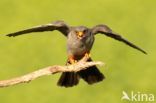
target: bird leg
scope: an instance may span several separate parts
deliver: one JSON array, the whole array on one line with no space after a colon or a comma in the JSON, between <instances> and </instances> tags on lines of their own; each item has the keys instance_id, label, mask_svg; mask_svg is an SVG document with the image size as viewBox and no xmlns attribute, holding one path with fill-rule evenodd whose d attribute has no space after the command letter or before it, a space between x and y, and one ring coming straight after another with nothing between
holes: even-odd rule
<instances>
[{"instance_id":1,"label":"bird leg","mask_svg":"<svg viewBox=\"0 0 156 103\"><path fill-rule=\"evenodd\" d=\"M68 59L69 63L73 64L77 62L78 61L74 59L74 56L69 56Z\"/></svg>"},{"instance_id":2,"label":"bird leg","mask_svg":"<svg viewBox=\"0 0 156 103\"><path fill-rule=\"evenodd\" d=\"M76 61L73 55L71 55L69 56L68 57L67 67L69 64L74 64L78 62L77 59ZM90 57L90 52L86 52L83 57L79 62L86 62ZM74 66L73 68L75 68Z\"/></svg>"},{"instance_id":3,"label":"bird leg","mask_svg":"<svg viewBox=\"0 0 156 103\"><path fill-rule=\"evenodd\" d=\"M90 58L90 53L88 52L86 52L84 57L86 58Z\"/></svg>"},{"instance_id":4,"label":"bird leg","mask_svg":"<svg viewBox=\"0 0 156 103\"><path fill-rule=\"evenodd\" d=\"M90 57L90 52L86 52L83 57L80 61L82 62L86 62ZM68 62L72 64L77 63L79 61L75 60L74 56L70 55L68 58Z\"/></svg>"},{"instance_id":5,"label":"bird leg","mask_svg":"<svg viewBox=\"0 0 156 103\"><path fill-rule=\"evenodd\" d=\"M74 56L70 55L68 58L67 67L67 69L69 64L73 64L77 63L77 60L75 60ZM73 68L76 68L74 66L76 65L73 65Z\"/></svg>"},{"instance_id":6,"label":"bird leg","mask_svg":"<svg viewBox=\"0 0 156 103\"><path fill-rule=\"evenodd\" d=\"M90 52L86 52L84 56L80 61L81 62L86 62L91 56L90 57Z\"/></svg>"}]
</instances>

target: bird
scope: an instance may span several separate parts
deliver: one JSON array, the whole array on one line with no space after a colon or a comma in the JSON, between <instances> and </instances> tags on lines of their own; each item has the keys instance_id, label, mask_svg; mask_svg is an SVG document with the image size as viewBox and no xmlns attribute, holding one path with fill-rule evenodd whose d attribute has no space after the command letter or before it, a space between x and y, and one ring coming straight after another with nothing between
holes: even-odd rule
<instances>
[{"instance_id":1,"label":"bird","mask_svg":"<svg viewBox=\"0 0 156 103\"><path fill-rule=\"evenodd\" d=\"M7 34L6 36L11 37L15 37L24 34L32 33L37 32L53 31L56 30L63 34L67 39L67 60L66 65L74 64L75 63L82 59L82 58L86 56L89 58L87 61L92 61L90 54L95 38L95 35L98 34L102 34L106 36L114 39L124 43L129 46L140 51L141 52L145 54L147 54L144 50L132 43L127 40L117 33L112 30L111 28L104 24L100 24L96 25L91 28L89 28L85 26L71 26L66 23L62 20L58 20L47 24L37 26L19 31ZM57 83L58 86L65 87L72 87L77 85L78 84L80 79L82 79L90 85L93 84L98 83L105 79L105 77L103 73L96 67L98 66L91 66L84 70L82 70L78 72L63 72L59 79Z\"/></svg>"}]
</instances>

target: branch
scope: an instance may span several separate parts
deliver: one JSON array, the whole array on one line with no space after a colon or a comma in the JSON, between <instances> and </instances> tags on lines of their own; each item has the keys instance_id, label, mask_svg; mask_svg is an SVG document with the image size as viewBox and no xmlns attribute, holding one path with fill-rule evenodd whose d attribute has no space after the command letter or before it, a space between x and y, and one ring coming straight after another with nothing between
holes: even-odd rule
<instances>
[{"instance_id":1,"label":"branch","mask_svg":"<svg viewBox=\"0 0 156 103\"><path fill-rule=\"evenodd\" d=\"M61 72L78 72L78 71L86 69L88 67L95 65L103 65L103 63L99 61L95 62L85 62L89 59L85 57L83 59L76 63L71 65L65 66L56 65L43 68L38 70L22 76L6 80L4 80L0 81L0 88L5 87L6 87L22 83L27 83L37 78L45 75L49 75Z\"/></svg>"}]
</instances>

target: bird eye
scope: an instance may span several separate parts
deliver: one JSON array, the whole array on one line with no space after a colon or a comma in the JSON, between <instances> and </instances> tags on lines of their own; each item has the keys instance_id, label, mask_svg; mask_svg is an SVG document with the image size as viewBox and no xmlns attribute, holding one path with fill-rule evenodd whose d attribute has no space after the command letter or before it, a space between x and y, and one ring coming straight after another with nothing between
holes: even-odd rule
<instances>
[{"instance_id":1,"label":"bird eye","mask_svg":"<svg viewBox=\"0 0 156 103\"><path fill-rule=\"evenodd\" d=\"M75 31L76 34L78 34L78 31Z\"/></svg>"},{"instance_id":2,"label":"bird eye","mask_svg":"<svg viewBox=\"0 0 156 103\"><path fill-rule=\"evenodd\" d=\"M86 29L82 32L86 33L88 30Z\"/></svg>"}]
</instances>

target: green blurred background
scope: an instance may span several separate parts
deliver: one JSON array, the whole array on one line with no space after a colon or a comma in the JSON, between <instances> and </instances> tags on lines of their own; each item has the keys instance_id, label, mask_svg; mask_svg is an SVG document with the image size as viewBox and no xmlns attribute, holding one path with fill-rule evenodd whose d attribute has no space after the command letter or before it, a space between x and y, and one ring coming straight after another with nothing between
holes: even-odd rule
<instances>
[{"instance_id":1,"label":"green blurred background","mask_svg":"<svg viewBox=\"0 0 156 103\"><path fill-rule=\"evenodd\" d=\"M61 103L59 102L68 103L122 103L121 98L123 89L129 93L132 91L137 92L156 94L156 81L155 83L156 75L156 46L155 42L156 32L156 0L90 0L19 0L0 0L0 80L7 79L25 74L46 66L57 64L64 65L67 59L66 50L66 38L56 31L52 32L36 33L21 36L14 38L10 38L3 35L12 32L37 25L44 24L57 20L63 20L72 25L84 25L90 27L101 23L106 24L126 38L144 49L149 53L145 55L119 42L102 35L96 35L96 40L91 53L93 59L102 61L107 64L103 67L99 67L101 71L105 74L106 78L103 82L93 85L88 85L83 81L81 80L78 86L71 88L59 88L56 84L60 74L45 76L27 84L22 84L6 88L0 88L0 103Z\"/></svg>"}]
</instances>

